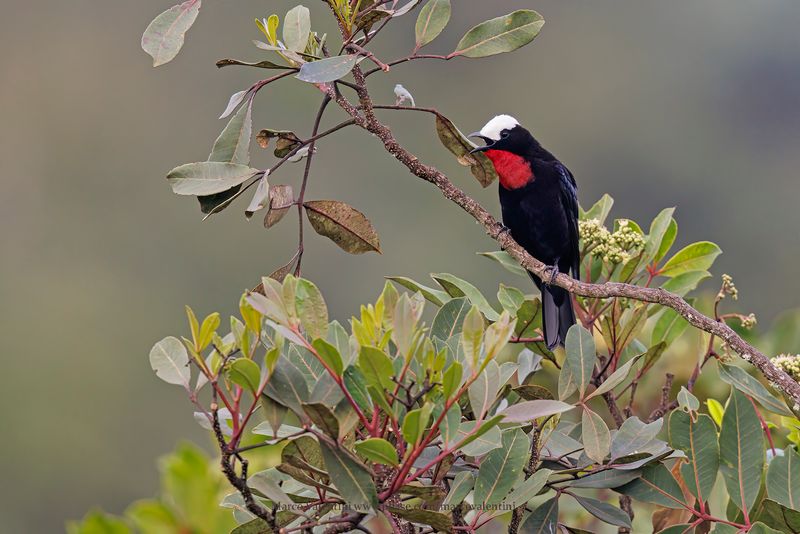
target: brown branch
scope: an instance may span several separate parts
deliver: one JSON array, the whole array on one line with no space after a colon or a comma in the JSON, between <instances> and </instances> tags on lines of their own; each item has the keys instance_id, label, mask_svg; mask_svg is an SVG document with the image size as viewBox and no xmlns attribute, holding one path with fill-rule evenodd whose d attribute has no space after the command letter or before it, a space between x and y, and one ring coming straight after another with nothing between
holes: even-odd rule
<instances>
[{"instance_id":1,"label":"brown branch","mask_svg":"<svg viewBox=\"0 0 800 534\"><path fill-rule=\"evenodd\" d=\"M217 440L221 455L220 463L222 470L228 481L232 486L238 490L242 497L248 510L259 518L266 522L272 532L278 532L278 527L274 515L267 509L256 502L250 489L247 483L247 474L248 462L236 453L233 452L225 441L224 435L221 429L217 406L215 402L212 406L212 413L213 421L212 426L214 434ZM235 457L239 458L242 465L242 472L241 476L237 475L233 466L232 459Z\"/></svg>"},{"instance_id":2,"label":"brown branch","mask_svg":"<svg viewBox=\"0 0 800 534\"><path fill-rule=\"evenodd\" d=\"M487 234L492 238L523 267L541 277L546 275L546 265L533 257L517 243L498 221L482 206L456 186L439 170L423 163L415 156L399 144L389 128L374 116L372 103L366 89L364 73L356 66L353 73L364 115L360 115L357 109L340 95L330 95L354 120L356 124L378 137L386 151L407 167L412 174L436 186L446 198L460 207L482 225ZM800 406L800 384L772 363L769 358L742 338L728 326L704 315L686 302L682 297L661 288L651 288L622 283L611 282L596 284L578 281L563 273L558 273L553 284L579 296L594 298L605 298L622 297L662 305L673 309L692 325L721 339L742 358L756 366L775 387L783 391Z\"/></svg>"},{"instance_id":3,"label":"brown branch","mask_svg":"<svg viewBox=\"0 0 800 534\"><path fill-rule=\"evenodd\" d=\"M301 272L301 267L304 251L304 231L303 204L314 153L315 144L323 114L327 106L332 98L326 94L321 103L316 116L312 131L311 141L308 142L308 153L300 190L297 198L298 222L298 239L297 258L294 272L295 276L300 276Z\"/></svg>"},{"instance_id":4,"label":"brown branch","mask_svg":"<svg viewBox=\"0 0 800 534\"><path fill-rule=\"evenodd\" d=\"M539 460L539 429L535 422L534 423L531 433L531 454L527 466L524 470L525 476L526 480L535 473ZM517 534L523 516L527 506L524 504L513 510L508 530L508 534Z\"/></svg>"}]
</instances>

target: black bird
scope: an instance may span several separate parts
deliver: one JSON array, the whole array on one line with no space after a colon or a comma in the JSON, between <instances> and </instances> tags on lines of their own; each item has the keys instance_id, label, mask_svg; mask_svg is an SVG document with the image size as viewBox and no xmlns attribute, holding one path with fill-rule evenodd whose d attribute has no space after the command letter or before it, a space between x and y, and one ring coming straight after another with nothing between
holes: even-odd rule
<instances>
[{"instance_id":1,"label":"black bird","mask_svg":"<svg viewBox=\"0 0 800 534\"><path fill-rule=\"evenodd\" d=\"M550 266L549 280L544 281L534 274L528 272L542 294L544 337L549 350L564 344L568 329L576 322L571 295L565 290L551 284L558 272L571 273L573 277L579 278L579 243L577 185L571 172L549 152L515 119L508 115L498 115L469 137L480 137L487 144L472 151L483 151L493 163L500 180L499 193L503 223L509 230L512 237L534 257Z\"/></svg>"}]
</instances>

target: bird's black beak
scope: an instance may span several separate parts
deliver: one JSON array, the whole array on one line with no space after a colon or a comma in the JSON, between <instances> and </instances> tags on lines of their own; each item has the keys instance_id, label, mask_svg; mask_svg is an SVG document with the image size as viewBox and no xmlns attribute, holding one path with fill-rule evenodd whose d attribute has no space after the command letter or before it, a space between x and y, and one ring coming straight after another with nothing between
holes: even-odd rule
<instances>
[{"instance_id":1,"label":"bird's black beak","mask_svg":"<svg viewBox=\"0 0 800 534\"><path fill-rule=\"evenodd\" d=\"M480 146L470 150L470 154L487 150L495 143L493 141L481 135L480 132L474 132L468 135L469 138L477 137L483 140L487 144L484 146Z\"/></svg>"}]
</instances>

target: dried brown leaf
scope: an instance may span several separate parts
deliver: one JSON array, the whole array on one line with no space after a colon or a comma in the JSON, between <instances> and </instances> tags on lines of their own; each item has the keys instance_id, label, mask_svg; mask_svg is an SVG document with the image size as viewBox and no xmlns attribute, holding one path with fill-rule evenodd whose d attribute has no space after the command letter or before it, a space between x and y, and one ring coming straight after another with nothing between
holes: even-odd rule
<instances>
[{"instance_id":1,"label":"dried brown leaf","mask_svg":"<svg viewBox=\"0 0 800 534\"><path fill-rule=\"evenodd\" d=\"M359 211L343 202L331 200L321 200L305 202L306 213L312 226L317 233L329 238L345 251L354 254L359 254L373 251L381 253L379 238L375 229L370 221Z\"/></svg>"},{"instance_id":2,"label":"dried brown leaf","mask_svg":"<svg viewBox=\"0 0 800 534\"><path fill-rule=\"evenodd\" d=\"M469 166L472 173L483 187L488 187L497 177L495 169L491 161L486 155L481 152L470 154L470 151L476 147L473 143L466 138L450 120L443 116L436 114L436 129L438 137L442 143L456 158L461 165Z\"/></svg>"},{"instance_id":3,"label":"dried brown leaf","mask_svg":"<svg viewBox=\"0 0 800 534\"><path fill-rule=\"evenodd\" d=\"M280 184L270 187L270 199L269 208L264 219L264 227L270 228L279 222L289 210L294 201L293 189L291 185Z\"/></svg>"}]
</instances>

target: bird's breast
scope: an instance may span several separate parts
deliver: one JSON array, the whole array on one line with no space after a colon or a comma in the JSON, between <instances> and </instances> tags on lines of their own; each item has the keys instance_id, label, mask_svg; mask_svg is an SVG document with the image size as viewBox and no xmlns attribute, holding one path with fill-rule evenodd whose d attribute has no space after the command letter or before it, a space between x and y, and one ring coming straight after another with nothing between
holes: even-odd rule
<instances>
[{"instance_id":1,"label":"bird's breast","mask_svg":"<svg viewBox=\"0 0 800 534\"><path fill-rule=\"evenodd\" d=\"M521 156L504 150L495 150L489 149L484 152L492 162L498 175L502 187L509 190L518 189L526 185L535 179L530 163Z\"/></svg>"}]
</instances>

